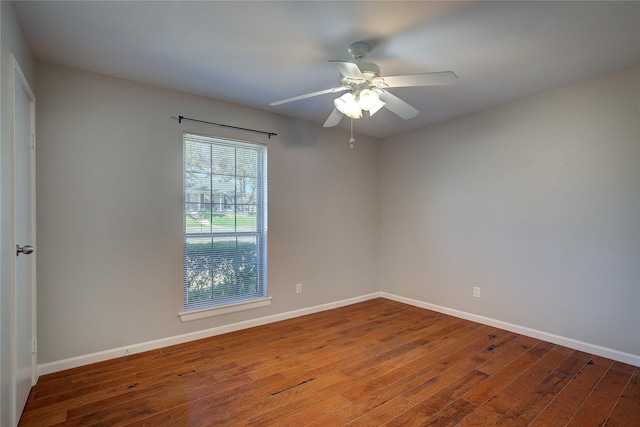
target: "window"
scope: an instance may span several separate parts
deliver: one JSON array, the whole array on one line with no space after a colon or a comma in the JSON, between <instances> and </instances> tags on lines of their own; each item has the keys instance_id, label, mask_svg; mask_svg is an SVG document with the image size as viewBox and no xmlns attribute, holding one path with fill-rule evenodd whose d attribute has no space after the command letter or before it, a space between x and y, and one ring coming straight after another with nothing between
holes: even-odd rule
<instances>
[{"instance_id":1,"label":"window","mask_svg":"<svg viewBox=\"0 0 640 427\"><path fill-rule=\"evenodd\" d=\"M186 312L197 310L222 307L265 299L267 290L266 278L267 200L267 146L183 133L184 235L184 308Z\"/></svg>"}]
</instances>

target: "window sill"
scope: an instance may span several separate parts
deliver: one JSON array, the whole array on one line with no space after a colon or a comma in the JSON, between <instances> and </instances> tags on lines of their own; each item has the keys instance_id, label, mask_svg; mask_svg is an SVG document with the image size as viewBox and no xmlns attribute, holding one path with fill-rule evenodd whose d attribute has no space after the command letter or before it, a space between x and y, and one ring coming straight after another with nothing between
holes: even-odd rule
<instances>
[{"instance_id":1,"label":"window sill","mask_svg":"<svg viewBox=\"0 0 640 427\"><path fill-rule=\"evenodd\" d=\"M222 315L247 310L263 307L270 305L273 298L269 297L259 299L230 304L178 313L182 323Z\"/></svg>"}]
</instances>

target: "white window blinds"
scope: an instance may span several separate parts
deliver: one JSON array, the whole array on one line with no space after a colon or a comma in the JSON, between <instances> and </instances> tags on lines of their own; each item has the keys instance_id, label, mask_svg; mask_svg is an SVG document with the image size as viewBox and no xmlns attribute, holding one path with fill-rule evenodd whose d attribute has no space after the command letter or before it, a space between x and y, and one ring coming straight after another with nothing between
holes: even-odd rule
<instances>
[{"instance_id":1,"label":"white window blinds","mask_svg":"<svg viewBox=\"0 0 640 427\"><path fill-rule=\"evenodd\" d=\"M266 146L183 133L184 231L184 310L193 310L264 298L267 291L266 279L267 275L267 151Z\"/></svg>"}]
</instances>

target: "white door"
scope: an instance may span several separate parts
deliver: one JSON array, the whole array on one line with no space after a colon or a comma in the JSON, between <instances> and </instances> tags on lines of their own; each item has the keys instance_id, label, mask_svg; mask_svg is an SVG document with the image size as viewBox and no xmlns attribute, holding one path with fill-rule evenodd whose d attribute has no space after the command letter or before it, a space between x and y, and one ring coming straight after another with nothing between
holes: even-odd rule
<instances>
[{"instance_id":1,"label":"white door","mask_svg":"<svg viewBox=\"0 0 640 427\"><path fill-rule=\"evenodd\" d=\"M14 387L13 405L15 418L13 424L17 424L31 389L36 380L35 289L35 252L31 253L35 245L35 100L32 92L13 55L11 61L14 72L12 90L13 106L12 138L14 155L14 231L16 250L15 265L14 320L13 361Z\"/></svg>"}]
</instances>

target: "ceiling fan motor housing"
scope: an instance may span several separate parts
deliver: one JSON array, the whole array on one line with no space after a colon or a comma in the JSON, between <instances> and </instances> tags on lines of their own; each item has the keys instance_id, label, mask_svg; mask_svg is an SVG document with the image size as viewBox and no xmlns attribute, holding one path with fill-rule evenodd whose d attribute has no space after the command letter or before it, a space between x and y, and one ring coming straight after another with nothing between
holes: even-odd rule
<instances>
[{"instance_id":1,"label":"ceiling fan motor housing","mask_svg":"<svg viewBox=\"0 0 640 427\"><path fill-rule=\"evenodd\" d=\"M358 60L363 58L371 51L371 47L368 43L364 42L355 42L350 44L347 49L349 53L350 53L354 60Z\"/></svg>"},{"instance_id":2,"label":"ceiling fan motor housing","mask_svg":"<svg viewBox=\"0 0 640 427\"><path fill-rule=\"evenodd\" d=\"M376 64L369 62L357 62L356 64L364 76L369 83L374 77L378 77L380 74L380 68Z\"/></svg>"}]
</instances>

